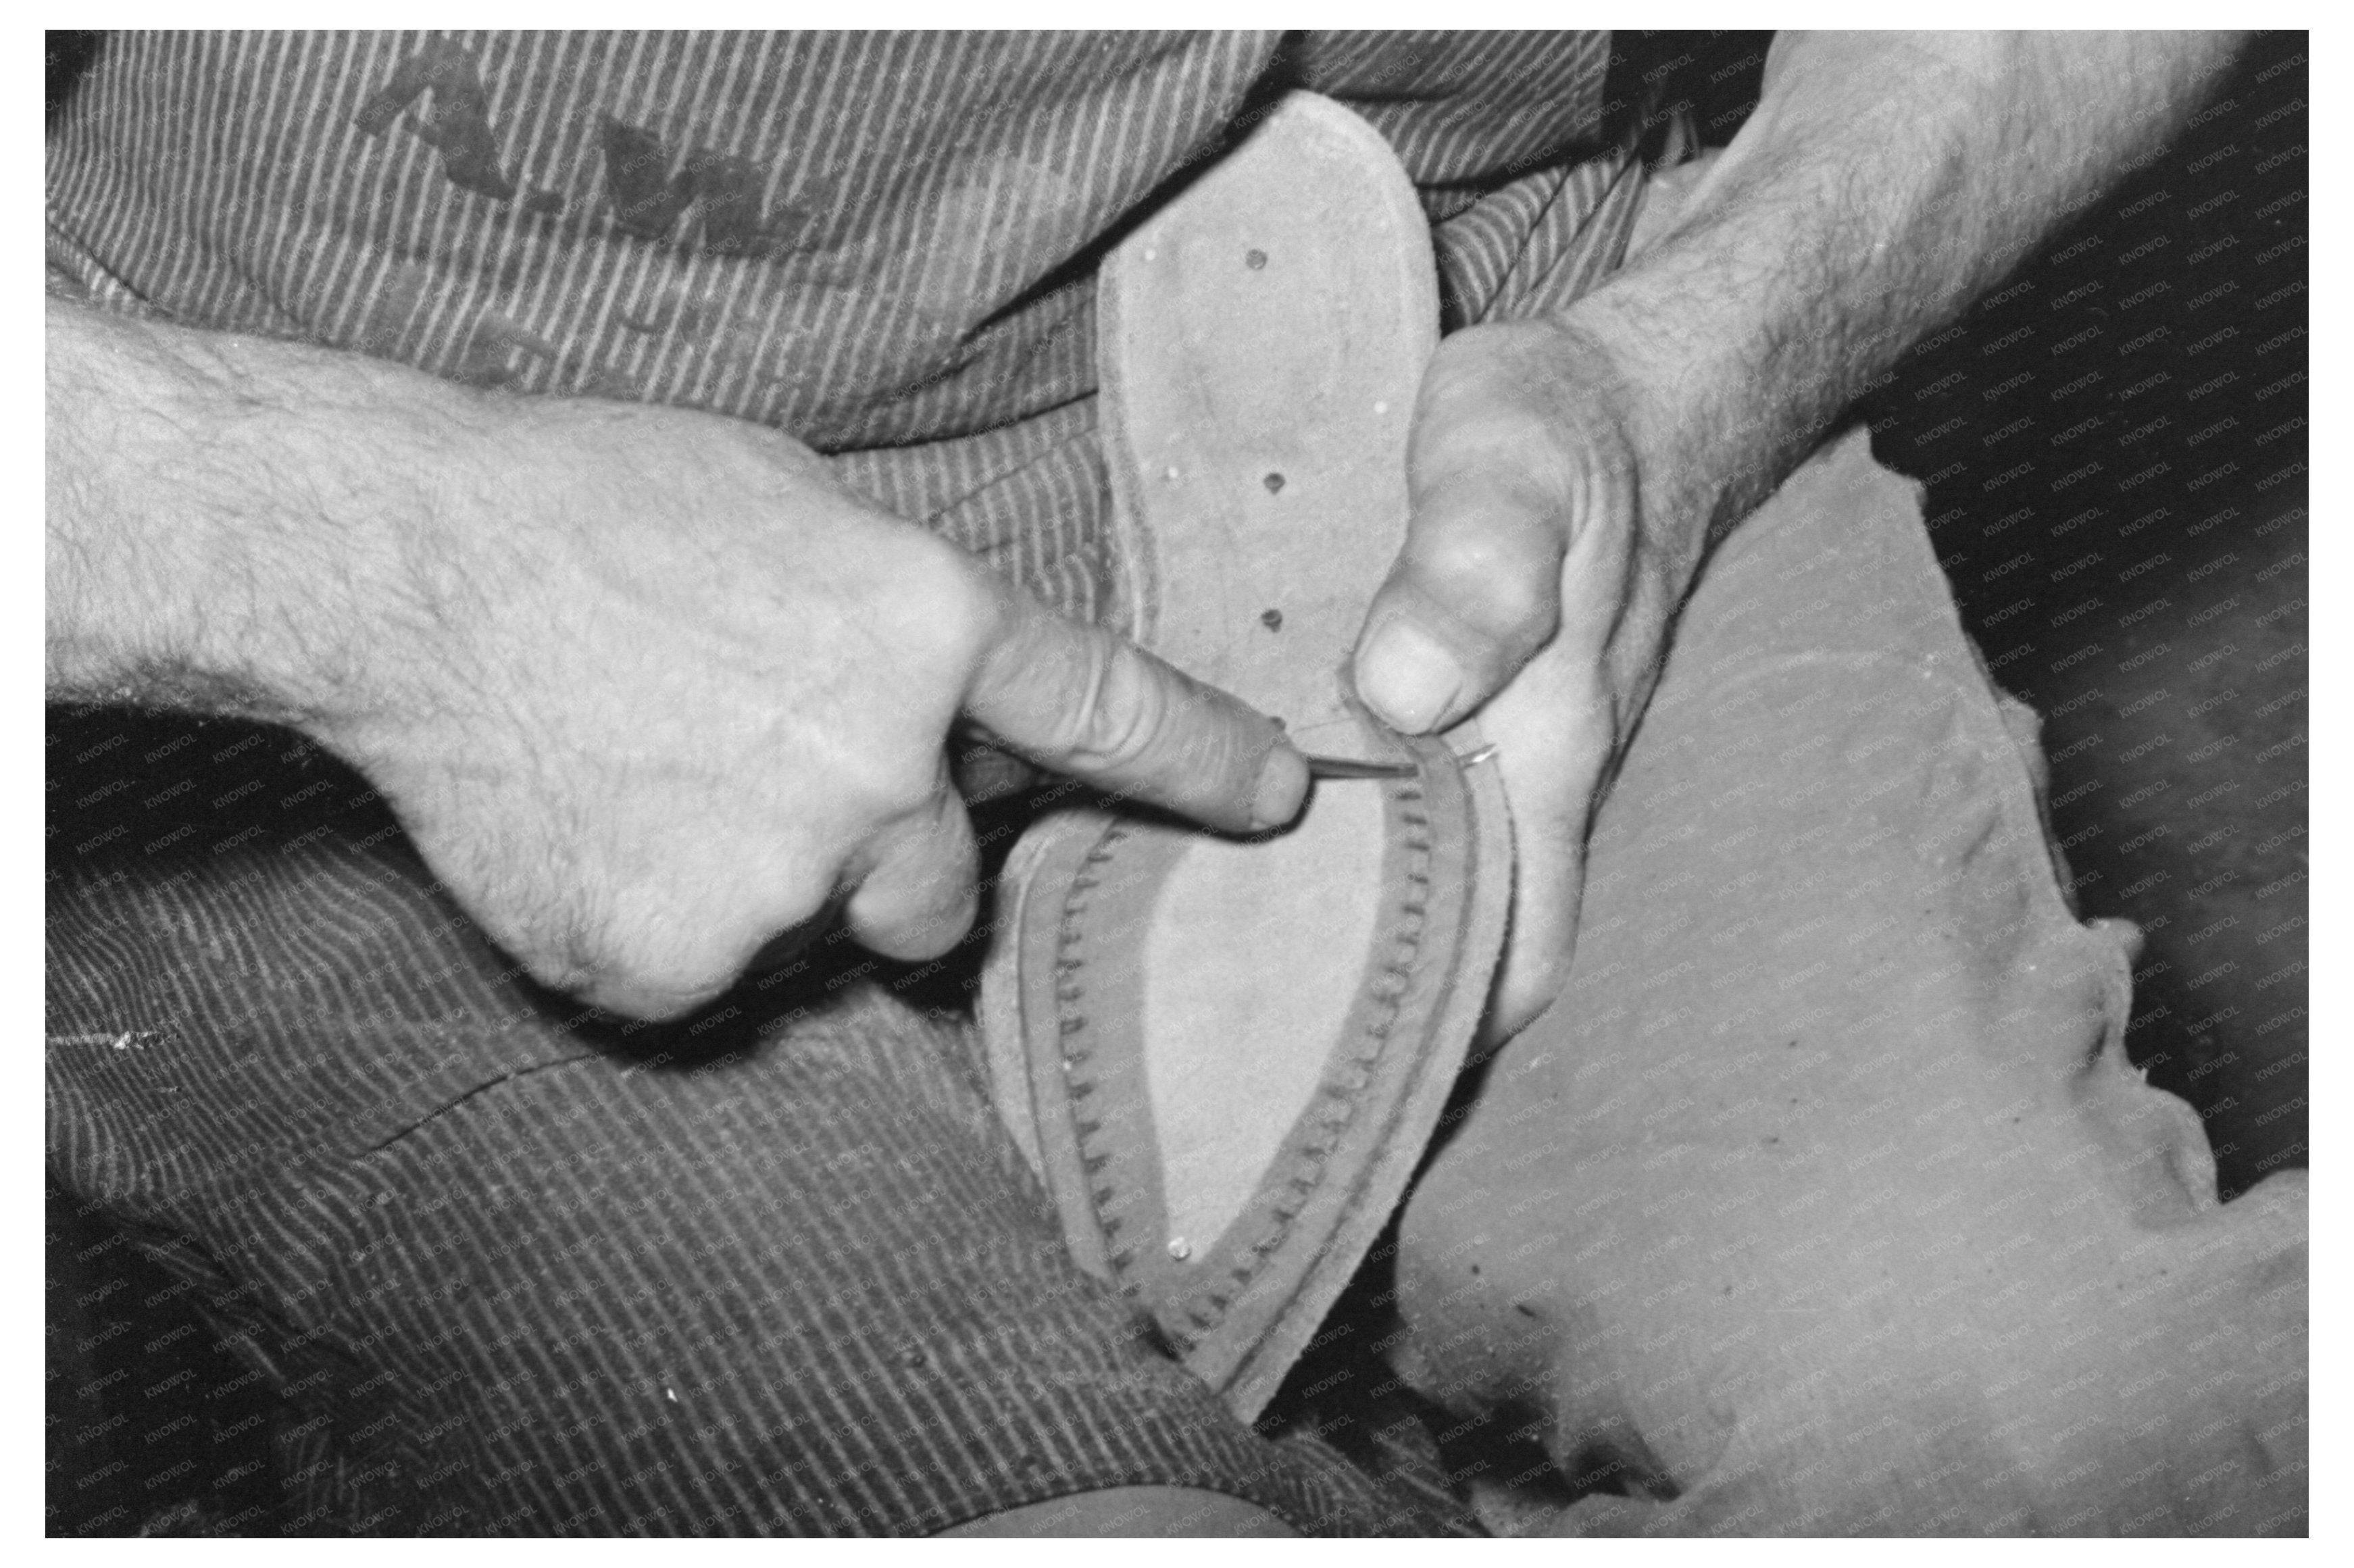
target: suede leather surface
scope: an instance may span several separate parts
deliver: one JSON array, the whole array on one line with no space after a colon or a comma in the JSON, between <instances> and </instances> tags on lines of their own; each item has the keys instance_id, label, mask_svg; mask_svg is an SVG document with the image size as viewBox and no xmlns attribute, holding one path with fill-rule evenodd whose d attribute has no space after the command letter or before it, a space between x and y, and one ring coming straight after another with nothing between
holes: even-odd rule
<instances>
[{"instance_id":1,"label":"suede leather surface","mask_svg":"<svg viewBox=\"0 0 2354 1568\"><path fill-rule=\"evenodd\" d=\"M1303 748L1418 765L1411 780L1326 782L1290 831L1240 843L1164 824L1068 811L1044 819L1013 852L981 1011L999 1107L1055 1197L1073 1257L1151 1311L1190 1367L1247 1420L1269 1399L1401 1197L1470 1043L1501 943L1511 875L1509 817L1495 768L1458 765L1477 729L1402 743L1355 708L1340 673L1365 609L1405 535L1405 431L1439 320L1429 233L1410 185L1381 135L1331 101L1295 92L1278 102L1235 149L1119 245L1098 276L1101 410L1133 622L1154 652L1284 720Z\"/></svg>"},{"instance_id":2,"label":"suede leather surface","mask_svg":"<svg viewBox=\"0 0 2354 1568\"><path fill-rule=\"evenodd\" d=\"M1416 393L1438 336L1437 276L1428 227L1395 154L1373 127L1331 101L1298 91L1285 96L1234 150L1108 256L1098 275L1098 410L1136 639L1173 663L1284 720L1302 745L1365 756L1339 673L1371 601L1404 539L1409 507L1404 461Z\"/></svg>"},{"instance_id":3,"label":"suede leather surface","mask_svg":"<svg viewBox=\"0 0 2354 1568\"><path fill-rule=\"evenodd\" d=\"M1561 1001L1500 1054L1476 1107L1407 1204L1400 1244L1401 1366L1418 1387L1461 1411L1530 1412L1564 1472L1625 1490L1553 1513L1488 1494L1491 1527L1571 1533L2285 1533L2302 1530L2305 1500L2305 1183L2298 1172L2219 1208L2206 1138L2187 1105L2145 1085L2125 1057L2132 927L2075 919L2041 820L2031 715L1994 691L1960 629L1907 485L1873 464L1861 430L1823 450L1723 546L1684 614L1659 690L1597 823L1573 976Z\"/></svg>"},{"instance_id":4,"label":"suede leather surface","mask_svg":"<svg viewBox=\"0 0 2354 1568\"><path fill-rule=\"evenodd\" d=\"M1158 890L1143 940L1140 1033L1149 1098L1156 1108L1168 1224L1176 1239L1214 1237L1237 1219L1294 1118L1285 1112L1313 1098L1324 1054L1295 1047L1324 1037L1351 1010L1366 978L1361 966L1336 960L1341 954L1374 954L1382 942L1380 896L1335 895L1339 889L1378 889L1384 872L1386 806L1381 789L1325 789L1294 832L1263 844L1204 840L1193 846ZM1269 965L1258 959L1294 949L1304 932L1337 961Z\"/></svg>"},{"instance_id":5,"label":"suede leather surface","mask_svg":"<svg viewBox=\"0 0 2354 1568\"><path fill-rule=\"evenodd\" d=\"M1418 773L1378 785L1370 821L1358 810L1265 842L1236 846L1186 829L1108 813L1074 814L1044 834L1022 898L1016 945L1026 1095L1021 1107L1074 1260L1150 1311L1187 1366L1247 1420L1273 1395L1401 1198L1444 1107L1479 1013L1501 931L1511 844L1489 830L1504 818L1496 770L1459 765L1440 740L1403 742ZM1331 910L1369 913L1363 931L1336 927ZM1335 832L1363 838L1336 853ZM1285 917L1312 905L1327 918Z\"/></svg>"}]
</instances>

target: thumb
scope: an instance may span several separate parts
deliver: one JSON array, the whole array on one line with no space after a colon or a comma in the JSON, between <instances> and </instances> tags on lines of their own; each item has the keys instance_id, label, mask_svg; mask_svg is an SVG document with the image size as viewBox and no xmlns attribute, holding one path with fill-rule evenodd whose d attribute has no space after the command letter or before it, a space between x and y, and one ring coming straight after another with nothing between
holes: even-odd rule
<instances>
[{"instance_id":1,"label":"thumb","mask_svg":"<svg viewBox=\"0 0 2354 1568\"><path fill-rule=\"evenodd\" d=\"M1558 625L1563 530L1551 505L1521 491L1507 477L1490 473L1417 487L1417 499L1406 543L1368 612L1353 665L1358 695L1381 717L1402 733L1421 734L1446 728L1480 707L1552 637Z\"/></svg>"},{"instance_id":2,"label":"thumb","mask_svg":"<svg viewBox=\"0 0 2354 1568\"><path fill-rule=\"evenodd\" d=\"M964 712L1002 744L1043 767L1161 807L1214 828L1246 833L1280 825L1296 817L1310 785L1305 763L1276 722L1231 694L1190 678L1111 631L1058 615L1019 589L1006 587L995 634L981 655Z\"/></svg>"},{"instance_id":3,"label":"thumb","mask_svg":"<svg viewBox=\"0 0 2354 1568\"><path fill-rule=\"evenodd\" d=\"M1581 501L1591 487L1574 431L1526 376L1513 339L1476 327L1447 340L1426 371L1407 459L1412 507L1405 544L1367 615L1353 669L1359 695L1394 727L1411 734L1444 728L1471 713L1505 684L1553 634L1559 622L1562 565Z\"/></svg>"}]
</instances>

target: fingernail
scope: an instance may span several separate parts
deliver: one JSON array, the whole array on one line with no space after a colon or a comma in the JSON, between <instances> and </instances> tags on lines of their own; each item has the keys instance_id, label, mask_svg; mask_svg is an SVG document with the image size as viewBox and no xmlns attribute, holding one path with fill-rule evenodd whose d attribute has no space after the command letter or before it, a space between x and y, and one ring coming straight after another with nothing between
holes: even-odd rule
<instances>
[{"instance_id":1,"label":"fingernail","mask_svg":"<svg viewBox=\"0 0 2354 1568\"><path fill-rule=\"evenodd\" d=\"M1426 731L1448 709L1461 689L1464 676L1451 653L1409 621L1394 620L1382 630L1358 661L1358 696L1395 729L1411 735Z\"/></svg>"},{"instance_id":2,"label":"fingernail","mask_svg":"<svg viewBox=\"0 0 2354 1568\"><path fill-rule=\"evenodd\" d=\"M1310 783L1304 760L1289 747L1279 743L1268 755L1257 785L1252 810L1253 828L1263 831L1288 823L1298 815Z\"/></svg>"}]
</instances>

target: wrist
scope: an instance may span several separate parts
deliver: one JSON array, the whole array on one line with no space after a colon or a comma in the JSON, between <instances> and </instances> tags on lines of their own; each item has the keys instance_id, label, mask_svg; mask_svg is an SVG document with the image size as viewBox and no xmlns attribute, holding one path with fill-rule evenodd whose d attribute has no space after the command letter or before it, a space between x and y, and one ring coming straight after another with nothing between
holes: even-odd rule
<instances>
[{"instance_id":1,"label":"wrist","mask_svg":"<svg viewBox=\"0 0 2354 1568\"><path fill-rule=\"evenodd\" d=\"M1622 368L1630 438L1637 448L1647 524L1704 551L1765 501L1874 376L1899 355L1914 334L1882 320L1881 312L1787 247L1723 232L1702 217L1565 313Z\"/></svg>"},{"instance_id":2,"label":"wrist","mask_svg":"<svg viewBox=\"0 0 2354 1568\"><path fill-rule=\"evenodd\" d=\"M1716 360L1702 335L1663 313L1629 308L1598 294L1583 299L1551 323L1571 372L1587 387L1624 452L1633 515L1645 546L1681 580L1695 568L1711 535L1712 500L1739 465L1739 431L1726 429L1730 399L1712 379L1734 372Z\"/></svg>"},{"instance_id":3,"label":"wrist","mask_svg":"<svg viewBox=\"0 0 2354 1568\"><path fill-rule=\"evenodd\" d=\"M434 553L404 544L403 535L436 527L432 427L445 444L459 427L451 399L479 397L396 368L284 344L190 332L53 304L48 339L48 683L53 696L247 716L316 730L374 701L386 650L398 641L387 613L417 597L410 561Z\"/></svg>"}]
</instances>

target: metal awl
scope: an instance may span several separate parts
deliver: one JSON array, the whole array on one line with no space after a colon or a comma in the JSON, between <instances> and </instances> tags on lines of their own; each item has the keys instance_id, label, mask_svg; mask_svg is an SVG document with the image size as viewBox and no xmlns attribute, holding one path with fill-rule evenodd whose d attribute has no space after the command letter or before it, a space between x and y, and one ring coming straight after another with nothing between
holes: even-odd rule
<instances>
[{"instance_id":1,"label":"metal awl","mask_svg":"<svg viewBox=\"0 0 2354 1568\"><path fill-rule=\"evenodd\" d=\"M1417 773L1417 767L1412 762L1378 762L1310 754L1302 754L1312 779L1385 779L1412 778ZM1464 767L1474 766L1492 758L1498 748L1491 743L1458 759Z\"/></svg>"},{"instance_id":2,"label":"metal awl","mask_svg":"<svg viewBox=\"0 0 2354 1568\"><path fill-rule=\"evenodd\" d=\"M1418 770L1412 762L1378 762L1303 754L1310 778L1320 779L1371 779L1412 778Z\"/></svg>"}]
</instances>

